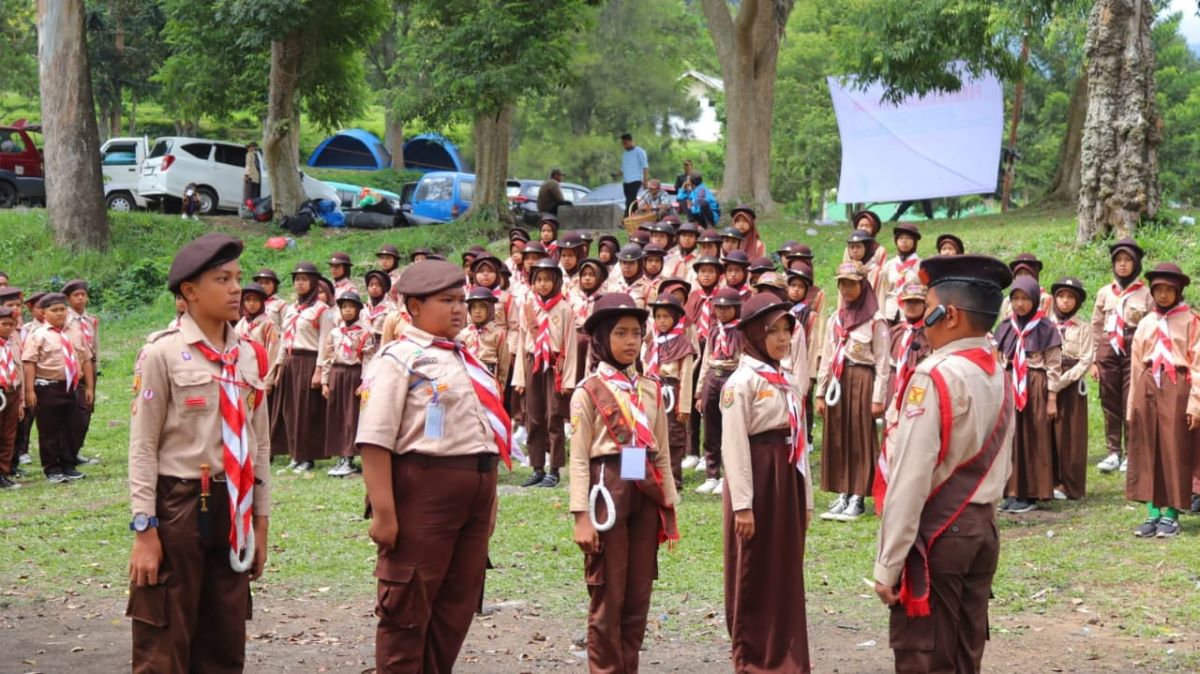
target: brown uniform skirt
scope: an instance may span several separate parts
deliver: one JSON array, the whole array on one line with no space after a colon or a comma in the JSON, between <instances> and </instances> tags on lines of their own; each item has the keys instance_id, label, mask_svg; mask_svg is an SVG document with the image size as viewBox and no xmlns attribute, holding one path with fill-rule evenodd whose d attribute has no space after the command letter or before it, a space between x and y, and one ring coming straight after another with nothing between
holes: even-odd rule
<instances>
[{"instance_id":1,"label":"brown uniform skirt","mask_svg":"<svg viewBox=\"0 0 1200 674\"><path fill-rule=\"evenodd\" d=\"M1079 382L1075 382L1057 394L1057 418L1053 421L1054 441L1054 471L1056 482L1061 485L1068 498L1074 500L1082 499L1086 494L1086 482L1088 443L1087 397L1079 392ZM1074 366L1075 361L1071 359L1064 359L1063 366L1064 370Z\"/></svg>"},{"instance_id":2,"label":"brown uniform skirt","mask_svg":"<svg viewBox=\"0 0 1200 674\"><path fill-rule=\"evenodd\" d=\"M285 420L288 453L292 460L300 462L320 460L328 456L325 450L325 422L326 404L319 390L311 388L311 381L316 368L317 353L313 351L295 350L285 359L280 376L284 387L282 393L286 396L282 402L283 413Z\"/></svg>"},{"instance_id":3,"label":"brown uniform skirt","mask_svg":"<svg viewBox=\"0 0 1200 674\"><path fill-rule=\"evenodd\" d=\"M847 363L841 378L842 396L837 406L828 407L825 415L821 462L822 466L822 489L833 493L865 496L870 494L874 470L879 454L879 437L871 410L875 377L873 368Z\"/></svg>"},{"instance_id":4,"label":"brown uniform skirt","mask_svg":"<svg viewBox=\"0 0 1200 674\"><path fill-rule=\"evenodd\" d=\"M330 370L325 442L325 446L331 456L352 457L358 454L355 445L355 438L359 417L359 398L356 392L361 382L362 365L333 364Z\"/></svg>"},{"instance_id":5,"label":"brown uniform skirt","mask_svg":"<svg viewBox=\"0 0 1200 674\"><path fill-rule=\"evenodd\" d=\"M1052 498L1055 478L1052 454L1054 435L1052 424L1047 423L1048 383L1045 371L1031 368L1027 370L1027 402L1024 410L1016 412L1013 442L1012 469L1005 495L1023 499L1048 500Z\"/></svg>"},{"instance_id":6,"label":"brown uniform skirt","mask_svg":"<svg viewBox=\"0 0 1200 674\"><path fill-rule=\"evenodd\" d=\"M1129 444L1126 495L1129 500L1148 502L1155 506L1186 509L1190 507L1193 470L1200 433L1187 430L1185 421L1190 387L1187 371L1182 368L1177 370L1175 383L1163 372L1161 389L1155 384L1151 368L1147 367L1131 389L1131 417L1129 425Z\"/></svg>"},{"instance_id":7,"label":"brown uniform skirt","mask_svg":"<svg viewBox=\"0 0 1200 674\"><path fill-rule=\"evenodd\" d=\"M736 672L760 672L789 673L811 671L808 642L803 564L806 531L804 524L806 501L804 478L790 461L789 430L778 430L751 436L749 440L754 494L752 510L755 522L755 536L748 541L741 540L734 531L734 515L728 488L724 493L724 580L726 625L731 638L733 666Z\"/></svg>"}]
</instances>

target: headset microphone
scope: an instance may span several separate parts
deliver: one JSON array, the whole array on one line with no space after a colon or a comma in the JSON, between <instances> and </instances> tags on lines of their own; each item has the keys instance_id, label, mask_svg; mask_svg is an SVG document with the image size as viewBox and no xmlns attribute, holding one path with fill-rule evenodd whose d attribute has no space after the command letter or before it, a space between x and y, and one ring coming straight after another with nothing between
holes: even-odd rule
<instances>
[{"instance_id":1,"label":"headset microphone","mask_svg":"<svg viewBox=\"0 0 1200 674\"><path fill-rule=\"evenodd\" d=\"M935 325L945 317L946 313L945 305L938 304L924 320L924 324L927 328Z\"/></svg>"}]
</instances>

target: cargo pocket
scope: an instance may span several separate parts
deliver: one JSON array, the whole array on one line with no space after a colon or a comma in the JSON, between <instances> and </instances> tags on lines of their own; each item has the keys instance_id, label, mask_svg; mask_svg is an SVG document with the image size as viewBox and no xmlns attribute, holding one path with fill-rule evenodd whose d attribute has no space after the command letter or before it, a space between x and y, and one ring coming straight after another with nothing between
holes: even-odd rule
<instances>
[{"instance_id":1,"label":"cargo pocket","mask_svg":"<svg viewBox=\"0 0 1200 674\"><path fill-rule=\"evenodd\" d=\"M168 583L170 579L170 574L160 572L158 584L140 587L131 585L129 599L125 616L135 620L159 628L165 628L168 624Z\"/></svg>"},{"instance_id":2,"label":"cargo pocket","mask_svg":"<svg viewBox=\"0 0 1200 674\"><path fill-rule=\"evenodd\" d=\"M416 564L406 564L393 566L378 564L375 574L378 580L376 615L383 624L394 629L418 629L428 613L428 602L424 586L416 572Z\"/></svg>"},{"instance_id":3,"label":"cargo pocket","mask_svg":"<svg viewBox=\"0 0 1200 674\"><path fill-rule=\"evenodd\" d=\"M904 606L900 604L890 607L889 644L890 648L897 650L932 651L935 645L935 627L933 617L910 618L906 615Z\"/></svg>"},{"instance_id":4,"label":"cargo pocket","mask_svg":"<svg viewBox=\"0 0 1200 674\"><path fill-rule=\"evenodd\" d=\"M584 566L585 578L585 583L589 586L603 586L606 582L606 577L604 565L604 556L602 552L598 554L585 554Z\"/></svg>"}]
</instances>

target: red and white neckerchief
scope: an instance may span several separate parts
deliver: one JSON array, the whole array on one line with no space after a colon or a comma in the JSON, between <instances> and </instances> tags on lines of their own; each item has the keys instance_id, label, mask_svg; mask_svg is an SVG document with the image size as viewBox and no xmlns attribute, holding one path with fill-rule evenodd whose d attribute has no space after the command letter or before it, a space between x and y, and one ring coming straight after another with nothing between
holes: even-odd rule
<instances>
[{"instance_id":1,"label":"red and white neckerchief","mask_svg":"<svg viewBox=\"0 0 1200 674\"><path fill-rule=\"evenodd\" d=\"M343 360L348 361L354 361L360 359L365 348L367 341L370 337L370 333L364 329L361 323L357 323L347 326L343 326L342 331L342 337L340 341L340 349Z\"/></svg>"},{"instance_id":2,"label":"red and white neckerchief","mask_svg":"<svg viewBox=\"0 0 1200 674\"><path fill-rule=\"evenodd\" d=\"M590 294L580 293L579 300L576 304L576 324L581 325L592 314L596 300L600 297L601 292L594 292Z\"/></svg>"},{"instance_id":3,"label":"red and white neckerchief","mask_svg":"<svg viewBox=\"0 0 1200 674\"><path fill-rule=\"evenodd\" d=\"M1115 353L1122 356L1125 352L1125 332L1127 324L1124 314L1124 306L1129 297L1134 292L1144 287L1144 281L1137 280L1125 288L1121 288L1119 283L1113 282L1111 288L1116 300L1116 305L1107 319L1105 327L1109 337L1109 343Z\"/></svg>"},{"instance_id":4,"label":"red and white neckerchief","mask_svg":"<svg viewBox=\"0 0 1200 674\"><path fill-rule=\"evenodd\" d=\"M915 267L919 264L920 260L914 251L907 259L897 258L896 270L900 275L902 279Z\"/></svg>"},{"instance_id":5,"label":"red and white neckerchief","mask_svg":"<svg viewBox=\"0 0 1200 674\"><path fill-rule=\"evenodd\" d=\"M536 308L537 326L537 332L534 347L534 359L533 372L542 372L548 369L553 365L554 353L552 345L550 313L563 298L562 293L557 293L548 300L543 300L538 294L533 296Z\"/></svg>"},{"instance_id":6,"label":"red and white neckerchief","mask_svg":"<svg viewBox=\"0 0 1200 674\"><path fill-rule=\"evenodd\" d=\"M751 358L749 363L753 371L779 390L785 401L788 413L791 453L789 460L802 472L807 473L806 451L806 423L803 408L793 389L782 372L760 361Z\"/></svg>"},{"instance_id":7,"label":"red and white neckerchief","mask_svg":"<svg viewBox=\"0 0 1200 674\"><path fill-rule=\"evenodd\" d=\"M747 301L751 297L753 292L748 283L744 282L740 287L734 289L737 291L743 302ZM733 286L726 286L730 288L733 288Z\"/></svg>"},{"instance_id":8,"label":"red and white neckerchief","mask_svg":"<svg viewBox=\"0 0 1200 674\"><path fill-rule=\"evenodd\" d=\"M95 333L90 318L83 314L76 313L73 317L80 325L80 329L83 336L84 343L88 348L94 352L95 346Z\"/></svg>"},{"instance_id":9,"label":"red and white neckerchief","mask_svg":"<svg viewBox=\"0 0 1200 674\"><path fill-rule=\"evenodd\" d=\"M679 320L673 328L666 333L662 333L655 329L653 338L647 346L647 353L645 367L645 375L654 377L658 376L660 368L660 355L663 346L686 333L683 320Z\"/></svg>"},{"instance_id":10,"label":"red and white neckerchief","mask_svg":"<svg viewBox=\"0 0 1200 674\"><path fill-rule=\"evenodd\" d=\"M373 324L379 317L386 315L391 308L391 305L385 300L381 300L379 303L374 305L368 304L366 311L368 323L369 322Z\"/></svg>"},{"instance_id":11,"label":"red and white neckerchief","mask_svg":"<svg viewBox=\"0 0 1200 674\"><path fill-rule=\"evenodd\" d=\"M296 337L298 322L303 312L313 305L303 305L297 304L292 314L285 324L282 337L282 345L290 354Z\"/></svg>"},{"instance_id":12,"label":"red and white neckerchief","mask_svg":"<svg viewBox=\"0 0 1200 674\"><path fill-rule=\"evenodd\" d=\"M511 471L512 435L512 427L510 418L504 409L503 402L496 379L482 362L468 349L458 342L453 340L434 338L431 342L432 346L452 351L463 364L474 389L477 398L482 406L492 432L500 456Z\"/></svg>"},{"instance_id":13,"label":"red and white neckerchief","mask_svg":"<svg viewBox=\"0 0 1200 674\"><path fill-rule=\"evenodd\" d=\"M727 323L717 323L717 333L711 350L712 356L715 360L728 360L734 357L734 352L731 344L730 333L735 330L740 323L740 319L735 319Z\"/></svg>"},{"instance_id":14,"label":"red and white neckerchief","mask_svg":"<svg viewBox=\"0 0 1200 674\"><path fill-rule=\"evenodd\" d=\"M221 433L223 448L223 462L230 505L231 526L229 535L231 568L239 572L247 570L254 561L254 543L251 520L255 480L253 456L250 451L246 402L239 390L250 386L239 378L238 365L240 345L236 341L222 354L204 342L198 342L194 345L205 358L221 367L221 375L213 377L219 383L220 395L219 409L221 420Z\"/></svg>"},{"instance_id":15,"label":"red and white neckerchief","mask_svg":"<svg viewBox=\"0 0 1200 674\"><path fill-rule=\"evenodd\" d=\"M7 345L7 340L0 339L0 388L5 389L9 389L17 379L17 366L10 350Z\"/></svg>"},{"instance_id":16,"label":"red and white neckerchief","mask_svg":"<svg viewBox=\"0 0 1200 674\"><path fill-rule=\"evenodd\" d=\"M340 296L347 292L356 290L355 286L352 280L348 278L343 278L334 282L335 298Z\"/></svg>"},{"instance_id":17,"label":"red and white neckerchief","mask_svg":"<svg viewBox=\"0 0 1200 674\"><path fill-rule=\"evenodd\" d=\"M686 276L687 272L690 268L693 261L697 256L695 247L691 251L685 254L682 250L677 248L677 259L673 275L678 276Z\"/></svg>"},{"instance_id":18,"label":"red and white neckerchief","mask_svg":"<svg viewBox=\"0 0 1200 674\"><path fill-rule=\"evenodd\" d=\"M1177 379L1176 365L1172 349L1172 339L1169 331L1168 320L1171 316L1188 312L1189 308L1187 304L1181 303L1166 312L1156 310L1158 321L1156 328L1156 333L1154 347L1151 353L1151 361L1152 373L1156 384L1160 389L1162 385L1162 374L1165 370L1172 384L1176 383Z\"/></svg>"},{"instance_id":19,"label":"red and white neckerchief","mask_svg":"<svg viewBox=\"0 0 1200 674\"><path fill-rule=\"evenodd\" d=\"M900 341L900 347L897 358L897 375L893 384L893 392L896 405L896 409L900 409L903 401L901 395L916 368L910 362L909 353L915 343L915 338L921 326L921 322L915 323L907 322L905 326L905 330Z\"/></svg>"},{"instance_id":20,"label":"red and white neckerchief","mask_svg":"<svg viewBox=\"0 0 1200 674\"><path fill-rule=\"evenodd\" d=\"M839 381L844 370L846 356L846 352L850 331L844 328L842 324L840 313L835 315L832 324L835 343L830 370L831 381Z\"/></svg>"},{"instance_id":21,"label":"red and white neckerchief","mask_svg":"<svg viewBox=\"0 0 1200 674\"><path fill-rule=\"evenodd\" d=\"M699 334L706 337L710 333L713 319L713 312L711 302L716 292L716 285L712 289L706 290L702 287L699 290L701 297L699 316L697 320L697 327Z\"/></svg>"},{"instance_id":22,"label":"red and white neckerchief","mask_svg":"<svg viewBox=\"0 0 1200 674\"><path fill-rule=\"evenodd\" d=\"M62 352L65 376L66 388L68 392L74 390L78 384L80 377L80 369L74 348L65 332L61 328L49 327L50 331L57 334L59 338Z\"/></svg>"},{"instance_id":23,"label":"red and white neckerchief","mask_svg":"<svg viewBox=\"0 0 1200 674\"><path fill-rule=\"evenodd\" d=\"M638 378L636 374L628 375L614 368L611 373L602 371L597 374L605 384L614 387L627 395L630 401L629 410L635 435L637 446L647 449L656 449L656 444L645 407L640 398L638 390Z\"/></svg>"},{"instance_id":24,"label":"red and white neckerchief","mask_svg":"<svg viewBox=\"0 0 1200 674\"><path fill-rule=\"evenodd\" d=\"M1024 409L1028 400L1027 382L1028 364L1024 343L1025 339L1038 325L1045 316L1042 312L1038 311L1024 328L1019 327L1015 313L1010 316L1010 325L1016 336L1016 343L1013 356L1013 363L1012 378L1016 408L1019 412Z\"/></svg>"},{"instance_id":25,"label":"red and white neckerchief","mask_svg":"<svg viewBox=\"0 0 1200 674\"><path fill-rule=\"evenodd\" d=\"M249 320L245 320L238 325L239 329L235 331L238 337L241 339L249 341L253 339L252 335L262 319L263 313ZM177 318L177 322L181 319ZM178 327L177 325L172 327Z\"/></svg>"}]
</instances>

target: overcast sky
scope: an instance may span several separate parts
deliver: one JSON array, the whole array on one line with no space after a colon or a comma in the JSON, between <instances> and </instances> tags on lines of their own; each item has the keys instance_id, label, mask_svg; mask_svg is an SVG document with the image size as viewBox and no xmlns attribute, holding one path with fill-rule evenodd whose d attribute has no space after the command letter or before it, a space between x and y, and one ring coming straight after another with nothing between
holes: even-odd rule
<instances>
[{"instance_id":1,"label":"overcast sky","mask_svg":"<svg viewBox=\"0 0 1200 674\"><path fill-rule=\"evenodd\" d=\"M1196 15L1198 5L1197 0L1172 0L1170 12L1183 12L1183 19L1181 27L1181 31L1185 36L1188 42L1192 46L1194 51L1200 52L1200 17Z\"/></svg>"}]
</instances>

